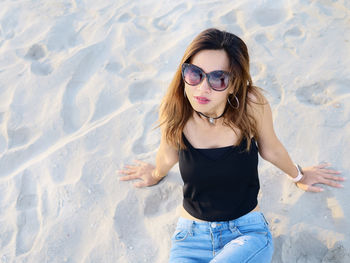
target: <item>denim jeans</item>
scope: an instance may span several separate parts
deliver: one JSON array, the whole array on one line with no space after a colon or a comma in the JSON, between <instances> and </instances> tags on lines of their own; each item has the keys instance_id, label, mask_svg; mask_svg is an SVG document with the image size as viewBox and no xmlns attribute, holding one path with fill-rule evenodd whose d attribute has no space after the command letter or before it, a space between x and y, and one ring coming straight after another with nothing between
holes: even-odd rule
<instances>
[{"instance_id":1,"label":"denim jeans","mask_svg":"<svg viewBox=\"0 0 350 263\"><path fill-rule=\"evenodd\" d=\"M219 262L226 263L257 262L261 263L270 262L273 254L273 242L271 234L268 227L268 223L261 212L254 211L234 220L219 222L206 222L194 221L180 217L178 221L176 229L172 237L172 244L169 263L209 263Z\"/></svg>"}]
</instances>

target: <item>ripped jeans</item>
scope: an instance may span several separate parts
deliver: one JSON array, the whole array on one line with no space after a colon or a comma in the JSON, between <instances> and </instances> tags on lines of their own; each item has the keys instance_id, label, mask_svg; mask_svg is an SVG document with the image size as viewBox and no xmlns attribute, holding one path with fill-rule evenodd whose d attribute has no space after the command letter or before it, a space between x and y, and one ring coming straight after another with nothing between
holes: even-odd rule
<instances>
[{"instance_id":1,"label":"ripped jeans","mask_svg":"<svg viewBox=\"0 0 350 263\"><path fill-rule=\"evenodd\" d=\"M261 212L254 211L234 220L219 222L204 222L194 221L180 217L177 224L175 232L172 237L172 244L169 263L211 263L218 262L227 263L232 262L236 263L247 262L257 262L261 263L270 262L273 254L273 242L271 234L268 227L268 223Z\"/></svg>"}]
</instances>

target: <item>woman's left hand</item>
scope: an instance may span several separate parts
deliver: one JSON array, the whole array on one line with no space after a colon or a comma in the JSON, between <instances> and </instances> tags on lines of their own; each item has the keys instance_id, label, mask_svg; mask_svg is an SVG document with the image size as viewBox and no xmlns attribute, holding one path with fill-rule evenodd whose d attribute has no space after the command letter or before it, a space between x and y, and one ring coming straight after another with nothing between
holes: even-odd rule
<instances>
[{"instance_id":1,"label":"woman's left hand","mask_svg":"<svg viewBox=\"0 0 350 263\"><path fill-rule=\"evenodd\" d=\"M324 163L326 164L321 164L316 166L308 167L303 168L303 172L304 176L303 176L302 180L297 183L296 182L297 186L305 191L318 192L322 192L324 189L320 187L316 186L313 185L318 184L323 184L328 185L334 187L341 188L344 186L338 183L340 181L344 181L345 177L335 176L342 173L336 170L326 169L332 164L328 163Z\"/></svg>"}]
</instances>

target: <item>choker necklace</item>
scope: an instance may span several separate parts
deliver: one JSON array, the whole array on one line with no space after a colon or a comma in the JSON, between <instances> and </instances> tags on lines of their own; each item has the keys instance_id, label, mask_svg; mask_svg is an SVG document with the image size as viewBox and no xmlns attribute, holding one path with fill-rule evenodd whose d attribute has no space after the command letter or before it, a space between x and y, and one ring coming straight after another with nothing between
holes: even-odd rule
<instances>
[{"instance_id":1,"label":"choker necklace","mask_svg":"<svg viewBox=\"0 0 350 263\"><path fill-rule=\"evenodd\" d=\"M201 112L196 111L198 115L199 114L203 116L208 119L208 120L211 125L215 125L215 120L220 118L224 115L225 111L224 109L224 111L220 116L216 117L211 117L207 116Z\"/></svg>"}]
</instances>

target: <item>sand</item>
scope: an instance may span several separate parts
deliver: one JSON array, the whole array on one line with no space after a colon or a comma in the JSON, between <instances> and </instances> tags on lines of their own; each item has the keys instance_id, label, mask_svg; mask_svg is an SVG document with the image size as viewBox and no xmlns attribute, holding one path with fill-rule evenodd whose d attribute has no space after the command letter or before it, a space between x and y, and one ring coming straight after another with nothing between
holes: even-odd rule
<instances>
[{"instance_id":1,"label":"sand","mask_svg":"<svg viewBox=\"0 0 350 263\"><path fill-rule=\"evenodd\" d=\"M53 1L35 0L19 1L1 0L0 11L0 262L85 262L137 263L141 262L164 263L169 257L170 241L177 220L182 199L182 183L177 165L158 186L135 190L131 182L120 182L116 171L136 159L153 162L159 142L159 130L155 129L158 107L186 47L196 34L209 27L215 27L235 33L247 43L251 58L251 70L254 83L264 89L272 107L276 133L294 161L303 166L310 166L327 161L345 177L349 176L350 114L350 2L346 0L243 1L106 1ZM296 187L280 170L260 158L259 163L261 190L259 197L260 206L270 224L275 244L274 263L306 262L350 262L349 183L345 181L343 190L325 186L325 191L317 194L304 192Z\"/></svg>"}]
</instances>

